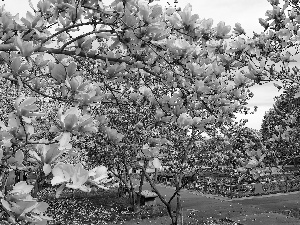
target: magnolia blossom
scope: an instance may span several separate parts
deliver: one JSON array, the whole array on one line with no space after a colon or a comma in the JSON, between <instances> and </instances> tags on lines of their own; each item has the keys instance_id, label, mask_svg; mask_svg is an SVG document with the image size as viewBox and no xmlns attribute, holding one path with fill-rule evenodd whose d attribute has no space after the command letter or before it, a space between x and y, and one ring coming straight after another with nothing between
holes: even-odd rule
<instances>
[{"instance_id":1,"label":"magnolia blossom","mask_svg":"<svg viewBox=\"0 0 300 225\"><path fill-rule=\"evenodd\" d=\"M84 169L82 165L80 163L75 165L75 168L73 165L69 164L61 163L59 163L55 165L55 166L52 170L53 178L51 181L52 186L64 183L66 183L66 187L67 187L75 189L79 189L87 192L91 190L86 186L84 184L88 179L89 175L88 171Z\"/></svg>"},{"instance_id":2,"label":"magnolia blossom","mask_svg":"<svg viewBox=\"0 0 300 225\"><path fill-rule=\"evenodd\" d=\"M181 115L179 116L177 121L178 125L185 129L189 127L189 126L193 124L193 119L190 115L186 113L181 113L183 114L179 114Z\"/></svg>"},{"instance_id":3,"label":"magnolia blossom","mask_svg":"<svg viewBox=\"0 0 300 225\"><path fill-rule=\"evenodd\" d=\"M100 185L101 181L108 177L107 172L107 168L103 166L100 166L93 169L89 171L83 168L82 164L80 163L76 164L75 167L73 165L69 164L61 163L59 163L55 165L55 166L52 170L53 175L53 179L51 181L52 186L66 183L66 187L74 189L79 189L83 191L88 192L92 189L84 184L88 184L90 183L105 189L105 187Z\"/></svg>"},{"instance_id":4,"label":"magnolia blossom","mask_svg":"<svg viewBox=\"0 0 300 225\"><path fill-rule=\"evenodd\" d=\"M97 167L89 171L89 175L92 180L97 183L99 183L103 180L107 178L108 178L108 171L106 167L104 166L100 166L98 167Z\"/></svg>"},{"instance_id":5,"label":"magnolia blossom","mask_svg":"<svg viewBox=\"0 0 300 225\"><path fill-rule=\"evenodd\" d=\"M159 152L159 147L151 147L147 144L146 143L143 147L142 152L138 154L138 158L147 159L148 161L148 167L153 168L161 168L162 166L160 161L158 158L160 151ZM144 160L140 160L139 163L142 167L144 164Z\"/></svg>"}]
</instances>

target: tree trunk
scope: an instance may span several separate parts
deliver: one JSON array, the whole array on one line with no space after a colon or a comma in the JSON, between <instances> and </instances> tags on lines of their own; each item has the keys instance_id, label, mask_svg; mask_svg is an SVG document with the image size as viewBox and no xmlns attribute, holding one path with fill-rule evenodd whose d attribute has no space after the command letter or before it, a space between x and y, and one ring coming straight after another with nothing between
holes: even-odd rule
<instances>
[{"instance_id":1,"label":"tree trunk","mask_svg":"<svg viewBox=\"0 0 300 225\"><path fill-rule=\"evenodd\" d=\"M176 191L178 191L177 194L176 201L177 199L176 210L176 225L183 225L182 208L181 203L180 190L179 190L181 186L181 181L182 179L180 174L177 178L176 176Z\"/></svg>"},{"instance_id":2,"label":"tree trunk","mask_svg":"<svg viewBox=\"0 0 300 225\"><path fill-rule=\"evenodd\" d=\"M12 170L8 172L8 178L7 176L6 180L4 184L4 186L5 192L4 190L5 195L10 191L12 190L14 185L15 185L15 179L16 177L15 172L16 171Z\"/></svg>"},{"instance_id":3,"label":"tree trunk","mask_svg":"<svg viewBox=\"0 0 300 225\"><path fill-rule=\"evenodd\" d=\"M133 210L137 209L136 208L136 205L135 192L134 186L132 180L132 176L129 174L128 173L130 185L129 191L129 195Z\"/></svg>"},{"instance_id":4,"label":"tree trunk","mask_svg":"<svg viewBox=\"0 0 300 225\"><path fill-rule=\"evenodd\" d=\"M6 187L8 186L6 186L9 175L9 172L4 170L1 174L0 178L1 182L0 190L5 196L7 193L7 189Z\"/></svg>"},{"instance_id":5,"label":"tree trunk","mask_svg":"<svg viewBox=\"0 0 300 225\"><path fill-rule=\"evenodd\" d=\"M20 181L24 181L24 171L22 169L20 172Z\"/></svg>"},{"instance_id":6,"label":"tree trunk","mask_svg":"<svg viewBox=\"0 0 300 225\"><path fill-rule=\"evenodd\" d=\"M134 211L135 208L135 192L132 180L132 177L130 173L126 159L126 158L123 159L125 170L125 175L129 180L130 187L129 190L129 196L130 202ZM127 184L126 186L128 186Z\"/></svg>"},{"instance_id":7,"label":"tree trunk","mask_svg":"<svg viewBox=\"0 0 300 225\"><path fill-rule=\"evenodd\" d=\"M43 171L42 169L38 169L40 170L36 171L36 180L34 184L34 187L32 193L32 197L36 198L37 196L37 194L40 190L41 192L42 186L43 181L44 183L45 177L43 175Z\"/></svg>"},{"instance_id":8,"label":"tree trunk","mask_svg":"<svg viewBox=\"0 0 300 225\"><path fill-rule=\"evenodd\" d=\"M154 183L157 184L157 182L158 170L159 169L155 168L154 179Z\"/></svg>"},{"instance_id":9,"label":"tree trunk","mask_svg":"<svg viewBox=\"0 0 300 225\"><path fill-rule=\"evenodd\" d=\"M137 211L140 211L141 195L143 185L144 181L144 178L145 176L143 171L141 171L140 174L140 180L139 189L137 197L137 201L136 205Z\"/></svg>"}]
</instances>

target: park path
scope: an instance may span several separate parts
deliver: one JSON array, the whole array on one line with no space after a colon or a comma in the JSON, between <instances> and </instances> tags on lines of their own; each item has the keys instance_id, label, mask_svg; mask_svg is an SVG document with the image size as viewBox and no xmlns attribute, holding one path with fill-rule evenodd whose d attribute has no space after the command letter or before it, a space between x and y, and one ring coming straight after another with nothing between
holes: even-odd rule
<instances>
[{"instance_id":1,"label":"park path","mask_svg":"<svg viewBox=\"0 0 300 225\"><path fill-rule=\"evenodd\" d=\"M185 220L190 222L190 224L197 224L197 221L205 221L210 218L219 219L229 218L239 224L246 225L300 225L300 220L296 218L286 216L275 212L293 208L300 208L300 192L296 192L287 194L279 194L267 196L261 196L239 199L232 199L219 197L211 195L205 195L195 192L191 192L187 190L183 190L181 193L183 212ZM131 221L127 224L160 224L169 225L168 218L161 218L156 221L154 220L150 222L142 221ZM157 185L158 189L163 196L169 199L174 191L174 188L161 185ZM151 190L150 185L146 183L143 187L144 190ZM157 203L161 203L159 199ZM173 203L175 207L175 199Z\"/></svg>"}]
</instances>

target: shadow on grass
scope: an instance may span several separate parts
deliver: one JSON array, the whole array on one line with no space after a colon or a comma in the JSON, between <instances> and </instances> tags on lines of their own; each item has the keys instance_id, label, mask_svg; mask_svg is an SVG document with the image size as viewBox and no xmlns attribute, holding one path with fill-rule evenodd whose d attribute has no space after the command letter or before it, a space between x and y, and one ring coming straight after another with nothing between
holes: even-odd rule
<instances>
[{"instance_id":1,"label":"shadow on grass","mask_svg":"<svg viewBox=\"0 0 300 225\"><path fill-rule=\"evenodd\" d=\"M168 215L164 206L158 205L153 207L149 206L142 206L140 213L133 212L128 197L119 197L116 191L99 191L92 193L87 193L89 194L71 190L65 190L59 198L55 198L55 188L46 188L38 194L38 200L46 202L50 205L49 206L46 214L54 219L49 224L61 225L66 224L94 224L119 223L135 219L142 219L155 218Z\"/></svg>"},{"instance_id":2,"label":"shadow on grass","mask_svg":"<svg viewBox=\"0 0 300 225\"><path fill-rule=\"evenodd\" d=\"M274 211L275 213L279 213L287 216L296 218L300 219L300 208L289 208L291 209L282 210Z\"/></svg>"}]
</instances>

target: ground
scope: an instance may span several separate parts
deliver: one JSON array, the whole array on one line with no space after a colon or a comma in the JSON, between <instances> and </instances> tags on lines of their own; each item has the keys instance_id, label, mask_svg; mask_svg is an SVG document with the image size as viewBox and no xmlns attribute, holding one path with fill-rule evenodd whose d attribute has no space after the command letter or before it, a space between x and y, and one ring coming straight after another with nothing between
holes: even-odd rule
<instances>
[{"instance_id":1,"label":"ground","mask_svg":"<svg viewBox=\"0 0 300 225\"><path fill-rule=\"evenodd\" d=\"M283 194L277 194L265 196L259 196L237 199L232 199L210 195L205 195L194 192L192 193L184 189L181 193L184 219L184 225L258 225L288 225L293 225L300 224L300 192L296 192ZM164 207L158 199L156 207L143 207L140 214L133 212L126 196L119 198L116 191L98 191L94 193L85 194L76 192L75 194L70 189L66 189L59 199L55 198L55 188L47 188L38 194L38 199L45 201L49 204L47 214L55 219L50 224L59 224L63 225L72 224L84 224L133 225L138 224L149 225L153 224L170 225L170 220ZM168 199L173 192L173 188L158 185L159 192ZM143 190L151 190L149 184L143 186Z\"/></svg>"}]
</instances>

